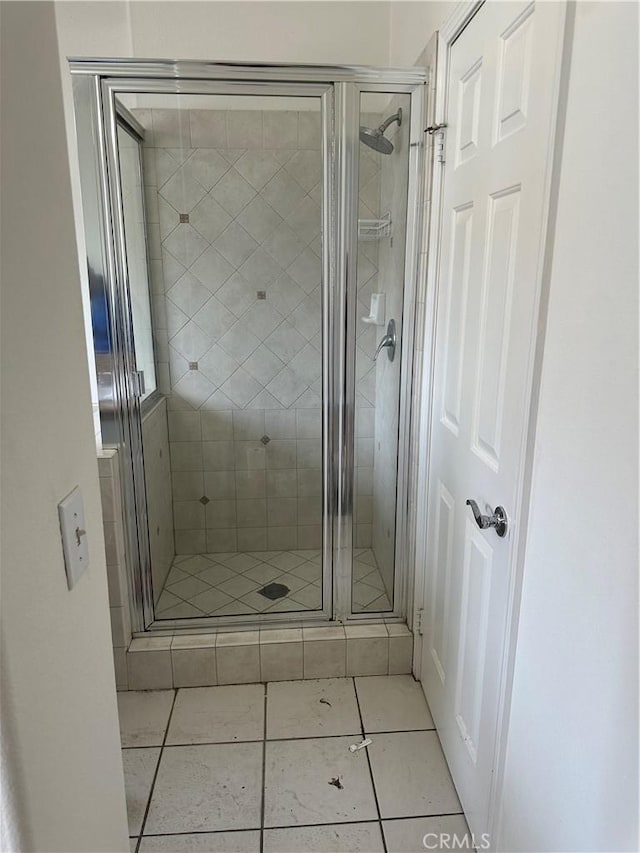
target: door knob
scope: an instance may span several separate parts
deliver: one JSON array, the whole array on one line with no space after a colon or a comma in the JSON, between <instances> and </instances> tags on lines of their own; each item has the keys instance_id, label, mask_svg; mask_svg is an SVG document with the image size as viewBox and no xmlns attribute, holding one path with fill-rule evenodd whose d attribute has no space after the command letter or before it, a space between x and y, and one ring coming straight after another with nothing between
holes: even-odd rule
<instances>
[{"instance_id":1,"label":"door knob","mask_svg":"<svg viewBox=\"0 0 640 853\"><path fill-rule=\"evenodd\" d=\"M481 514L478 504L472 499L468 499L465 504L471 507L475 520L479 528L484 529L491 528L495 528L496 532L499 537L504 537L507 531L508 523L506 512L502 506L495 507L493 515L485 515Z\"/></svg>"}]
</instances>

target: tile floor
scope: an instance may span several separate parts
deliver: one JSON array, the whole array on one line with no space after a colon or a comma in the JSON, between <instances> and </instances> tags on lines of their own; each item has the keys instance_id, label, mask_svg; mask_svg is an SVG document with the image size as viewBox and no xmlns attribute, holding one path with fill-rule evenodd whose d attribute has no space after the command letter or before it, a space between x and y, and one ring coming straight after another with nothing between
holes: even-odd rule
<instances>
[{"instance_id":1,"label":"tile floor","mask_svg":"<svg viewBox=\"0 0 640 853\"><path fill-rule=\"evenodd\" d=\"M451 835L463 838L468 831L420 686L411 675L328 679L158 691L119 693L119 703L131 850L140 853L223 853L300 853L424 851L422 840L426 833L443 833L444 844L429 849L451 849ZM367 736L373 740L371 746L351 753L348 747Z\"/></svg>"},{"instance_id":2,"label":"tile floor","mask_svg":"<svg viewBox=\"0 0 640 853\"><path fill-rule=\"evenodd\" d=\"M156 609L156 620L209 616L222 616L322 609L322 561L320 549L288 551L242 552L176 556L160 595ZM355 611L379 612L391 609L373 551L369 549L358 549L354 554L354 583L353 598ZM259 590L272 583L285 585L290 591L283 597L273 600L260 594Z\"/></svg>"}]
</instances>

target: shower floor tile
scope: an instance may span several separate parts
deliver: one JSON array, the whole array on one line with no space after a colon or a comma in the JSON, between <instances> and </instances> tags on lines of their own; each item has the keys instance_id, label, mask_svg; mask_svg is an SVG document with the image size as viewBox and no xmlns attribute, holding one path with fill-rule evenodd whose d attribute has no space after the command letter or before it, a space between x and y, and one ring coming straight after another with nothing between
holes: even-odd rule
<instances>
[{"instance_id":1,"label":"shower floor tile","mask_svg":"<svg viewBox=\"0 0 640 853\"><path fill-rule=\"evenodd\" d=\"M392 604L386 592L384 582L372 549L358 549L354 552L353 573L352 608L354 612L383 612L392 610Z\"/></svg>"},{"instance_id":2,"label":"shower floor tile","mask_svg":"<svg viewBox=\"0 0 640 853\"><path fill-rule=\"evenodd\" d=\"M250 615L256 613L277 613L316 610L322 608L322 561L320 549L305 550L219 553L181 556L175 557L156 606L156 619L199 618L207 616ZM379 612L392 610L372 549L357 549L354 554L353 608L355 612ZM271 583L283 584L289 591L285 596L273 600L261 594L260 590Z\"/></svg>"},{"instance_id":3,"label":"shower floor tile","mask_svg":"<svg viewBox=\"0 0 640 853\"><path fill-rule=\"evenodd\" d=\"M424 731L427 712L419 683L393 677L340 678L205 688L184 688L154 694L153 704L146 693L129 692L131 708L123 708L123 744L128 743L134 705L136 730L153 731L161 746L123 749L131 850L140 853L241 853L326 853L330 851L381 853L423 849L422 840L426 832L453 831L462 839L469 832L434 730ZM377 697L390 694L399 702L409 696L408 713L399 713L391 701L380 705ZM370 734L371 719L382 727L415 725L417 729ZM367 732L373 741L368 748L351 753L348 746L361 740ZM148 724L140 717L149 712Z\"/></svg>"}]
</instances>

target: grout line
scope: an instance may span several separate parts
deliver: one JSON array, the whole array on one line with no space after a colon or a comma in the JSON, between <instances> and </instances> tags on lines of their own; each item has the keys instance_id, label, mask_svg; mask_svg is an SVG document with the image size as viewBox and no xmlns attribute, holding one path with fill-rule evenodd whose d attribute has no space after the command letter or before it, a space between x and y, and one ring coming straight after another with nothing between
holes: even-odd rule
<instances>
[{"instance_id":1,"label":"grout line","mask_svg":"<svg viewBox=\"0 0 640 853\"><path fill-rule=\"evenodd\" d=\"M255 738L251 740L213 741L201 741L178 743L169 743L163 744L168 748L190 746L223 745L249 743L256 743L260 742L264 739L270 743L303 740L329 739L334 738L355 737L364 736L374 738L379 735L402 734L409 734L436 731L435 727L429 728L383 731L347 732L339 734L311 735L287 738L283 737L271 738ZM148 748L157 748L159 744L144 746L134 746L122 747L122 750ZM178 689L193 689L191 688L175 688ZM267 682L270 683L282 683L280 682Z\"/></svg>"},{"instance_id":2,"label":"grout line","mask_svg":"<svg viewBox=\"0 0 640 853\"><path fill-rule=\"evenodd\" d=\"M259 829L255 827L249 827L247 828L238 829L210 830L203 830L193 829L183 832L178 832L154 833L144 836L144 838L165 837L178 837L196 835L208 836L210 835L214 836L224 834L248 832L259 832Z\"/></svg>"},{"instance_id":3,"label":"grout line","mask_svg":"<svg viewBox=\"0 0 640 853\"><path fill-rule=\"evenodd\" d=\"M254 832L259 831L255 826L240 829L210 830L201 830L193 829L183 832L154 833L144 836L145 838L156 837L179 837L187 835L200 835L204 836L246 832ZM326 828L333 825L344 826L351 826L355 824L380 824L379 820L356 820L351 821L339 820L334 820L330 823L320 824L294 824L265 827L265 831L285 829L318 828ZM400 816L384 818L384 821L411 820L426 818L465 816L463 811L423 815Z\"/></svg>"},{"instance_id":4,"label":"grout line","mask_svg":"<svg viewBox=\"0 0 640 853\"><path fill-rule=\"evenodd\" d=\"M278 829L293 829L319 827L326 827L335 825L348 826L352 825L356 823L381 825L382 820L355 820L351 821L345 821L335 820L325 824L304 824L282 825L266 827L267 830ZM426 815L417 815L394 817L384 818L383 821L398 820L412 820L424 818L432 818L465 815L461 810L460 812L432 814ZM381 826L380 826L383 837L383 844L385 841Z\"/></svg>"},{"instance_id":5,"label":"grout line","mask_svg":"<svg viewBox=\"0 0 640 853\"><path fill-rule=\"evenodd\" d=\"M163 739L159 752L155 771L150 789L144 814L136 846L136 853L139 853L139 849L146 825L146 823L153 795L161 761L165 746L177 698L178 689L174 687L174 695L172 704L168 718Z\"/></svg>"},{"instance_id":6,"label":"grout line","mask_svg":"<svg viewBox=\"0 0 640 853\"><path fill-rule=\"evenodd\" d=\"M388 853L387 845L383 826L381 813L376 786L370 757L368 747L365 750L376 807L378 817L379 829L383 845L384 853ZM365 736L365 729L355 678L352 678L360 720L362 735Z\"/></svg>"}]
</instances>

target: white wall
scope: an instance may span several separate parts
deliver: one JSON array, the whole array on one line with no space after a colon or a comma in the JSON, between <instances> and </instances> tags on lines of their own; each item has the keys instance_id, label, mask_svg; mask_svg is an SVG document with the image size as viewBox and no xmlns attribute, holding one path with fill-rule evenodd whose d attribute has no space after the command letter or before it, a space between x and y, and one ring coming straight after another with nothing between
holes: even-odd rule
<instances>
[{"instance_id":1,"label":"white wall","mask_svg":"<svg viewBox=\"0 0 640 853\"><path fill-rule=\"evenodd\" d=\"M10 731L13 765L3 767L3 800L7 775L13 779L22 814L20 847L3 845L3 849L51 851L125 851L128 845L110 633L103 534L71 196L53 4L46 3L2 3L2 539L2 711L13 725ZM77 484L84 494L90 567L72 592L67 590L56 504Z\"/></svg>"},{"instance_id":2,"label":"white wall","mask_svg":"<svg viewBox=\"0 0 640 853\"><path fill-rule=\"evenodd\" d=\"M387 64L389 52L389 2L232 2L142 2L96 3L83 0L68 3L63 0L56 5L62 55L93 56L128 56L161 58L321 63Z\"/></svg>"},{"instance_id":3,"label":"white wall","mask_svg":"<svg viewBox=\"0 0 640 853\"><path fill-rule=\"evenodd\" d=\"M388 64L388 2L364 2L132 2L131 7L133 42L136 56L229 60L301 62L308 63Z\"/></svg>"},{"instance_id":4,"label":"white wall","mask_svg":"<svg viewBox=\"0 0 640 853\"><path fill-rule=\"evenodd\" d=\"M635 3L577 3L558 205L558 213L535 453L532 505L519 630L505 781L503 828L500 850L637 850L638 678L638 494L638 326L638 10Z\"/></svg>"},{"instance_id":5,"label":"white wall","mask_svg":"<svg viewBox=\"0 0 640 853\"><path fill-rule=\"evenodd\" d=\"M390 5L389 34L389 66L410 66L416 63L432 35L451 14L457 5L456 0L420 0L416 2L404 2L404 0L395 0Z\"/></svg>"}]
</instances>

